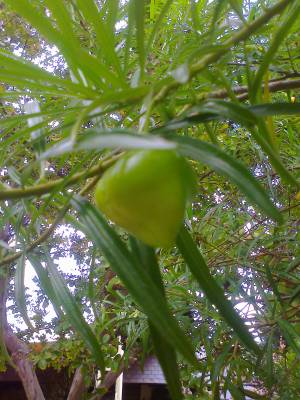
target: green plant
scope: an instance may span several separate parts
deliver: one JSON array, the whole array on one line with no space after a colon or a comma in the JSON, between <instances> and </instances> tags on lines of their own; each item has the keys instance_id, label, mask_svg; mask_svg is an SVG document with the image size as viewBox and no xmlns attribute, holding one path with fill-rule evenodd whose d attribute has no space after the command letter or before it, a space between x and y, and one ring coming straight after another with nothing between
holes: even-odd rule
<instances>
[{"instance_id":1,"label":"green plant","mask_svg":"<svg viewBox=\"0 0 300 400\"><path fill-rule=\"evenodd\" d=\"M1 253L0 304L2 310L0 324L1 366L12 357L16 366L28 364L26 344L33 336L42 342L54 337L59 347L35 355L34 362L43 366L58 363L60 351L83 376L101 368L104 387L106 367L115 373L128 367L131 357L143 360L149 352L156 352L165 373L172 399L181 400L183 386L196 397L209 392L216 398L255 396L257 392L248 390L249 384L263 388L266 398L294 398L300 389L297 368L300 355L298 324L299 238L299 105L300 69L298 35L300 7L298 0L69 0L1 0L0 5L1 20L0 85L0 249ZM132 214L149 223L153 204L161 198L161 178L167 175L162 164L156 163L156 177L153 181L153 166L140 168L144 179L148 175L151 204L144 208L137 189L127 193L123 180L132 185L133 179L114 170L143 154L160 154L178 154L192 164L197 180L195 195L184 213L190 183L175 174L186 162L172 163L171 193L162 199L178 202L173 213L164 205L164 216L155 213L153 233L149 239L148 229L137 230ZM114 219L116 213L109 214L102 185L119 211L117 191L131 214L129 221ZM34 295L26 290L27 270L31 264L36 272ZM29 399L41 391L33 384L37 380L22 378ZM9 311L18 320L15 329L22 340L16 341L5 318ZM99 188L100 208L93 207L95 186L99 180ZM287 282L292 292L284 293L279 282ZM71 354L79 342L83 352ZM125 352L123 358L117 353L120 344ZM179 183L180 200L173 195ZM162 247L155 249L138 239ZM70 268L71 260L76 266L76 274ZM108 221L100 209L114 222ZM167 232L157 226L171 228Z\"/></svg>"}]
</instances>

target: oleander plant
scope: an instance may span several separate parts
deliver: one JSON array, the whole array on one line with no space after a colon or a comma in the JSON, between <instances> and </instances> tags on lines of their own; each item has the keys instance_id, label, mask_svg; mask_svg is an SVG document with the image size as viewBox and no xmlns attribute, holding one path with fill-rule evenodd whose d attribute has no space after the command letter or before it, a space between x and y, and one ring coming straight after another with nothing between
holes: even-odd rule
<instances>
[{"instance_id":1,"label":"oleander plant","mask_svg":"<svg viewBox=\"0 0 300 400\"><path fill-rule=\"evenodd\" d=\"M300 206L300 1L294 0L0 0L0 313L0 369L15 368L21 380L28 400L46 399L36 375L37 368L67 368L74 377L67 400L102 399L120 374L136 362L142 364L148 354L156 354L165 376L171 399L300 399L300 248L299 244Z\"/></svg>"}]
</instances>

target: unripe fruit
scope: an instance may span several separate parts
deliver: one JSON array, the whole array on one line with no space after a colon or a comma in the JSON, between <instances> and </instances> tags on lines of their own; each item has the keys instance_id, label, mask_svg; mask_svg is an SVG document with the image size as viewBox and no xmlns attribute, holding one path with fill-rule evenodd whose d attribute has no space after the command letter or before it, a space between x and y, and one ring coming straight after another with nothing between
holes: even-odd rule
<instances>
[{"instance_id":1,"label":"unripe fruit","mask_svg":"<svg viewBox=\"0 0 300 400\"><path fill-rule=\"evenodd\" d=\"M96 188L95 197L96 203L100 210L111 220L147 244L156 247L169 247L174 243L184 217L185 208L191 197L195 184L195 177L193 171L187 161L174 150L143 150L128 153L104 173Z\"/></svg>"}]
</instances>

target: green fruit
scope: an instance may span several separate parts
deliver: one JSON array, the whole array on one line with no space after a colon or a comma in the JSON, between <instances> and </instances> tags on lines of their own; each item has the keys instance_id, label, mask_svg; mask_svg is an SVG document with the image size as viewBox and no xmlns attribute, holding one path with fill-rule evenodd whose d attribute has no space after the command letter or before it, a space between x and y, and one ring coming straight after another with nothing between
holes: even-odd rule
<instances>
[{"instance_id":1,"label":"green fruit","mask_svg":"<svg viewBox=\"0 0 300 400\"><path fill-rule=\"evenodd\" d=\"M195 184L195 176L187 161L174 150L143 150L128 153L104 173L96 188L95 197L96 203L99 208L108 218L134 235L145 243L155 247L169 247L174 243L184 217L185 208L192 194Z\"/></svg>"}]
</instances>

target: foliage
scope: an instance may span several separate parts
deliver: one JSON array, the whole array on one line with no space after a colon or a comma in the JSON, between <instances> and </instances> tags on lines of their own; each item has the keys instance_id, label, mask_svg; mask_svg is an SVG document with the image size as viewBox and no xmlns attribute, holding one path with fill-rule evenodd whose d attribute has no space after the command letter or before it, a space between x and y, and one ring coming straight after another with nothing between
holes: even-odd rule
<instances>
[{"instance_id":1,"label":"foliage","mask_svg":"<svg viewBox=\"0 0 300 400\"><path fill-rule=\"evenodd\" d=\"M110 367L115 371L135 353L142 362L149 352L155 351L164 370L173 399L182 399L184 389L187 398L225 398L226 392L234 398L257 398L259 389L264 398L294 399L299 393L298 375L300 347L299 326L299 121L300 107L298 103L299 74L298 33L300 6L298 0L147 0L17 0L0 1L2 20L0 62L1 129L0 150L0 238L2 275L8 277L9 311L23 318L29 329L16 328L22 340L48 341L50 336L57 343L31 355L38 367L59 366L60 356L72 368L84 366L88 378L90 371ZM178 236L177 245L170 249L151 249L105 219L93 205L93 188L105 171L129 149L157 149L174 148L188 159L197 175L197 192L192 205L186 210L185 225ZM37 299L26 295L23 276L30 263L36 271ZM79 274L63 274L58 265L68 255L76 261ZM50 300L53 306L52 319L47 318ZM117 352L121 343L124 351L123 358Z\"/></svg>"}]
</instances>

